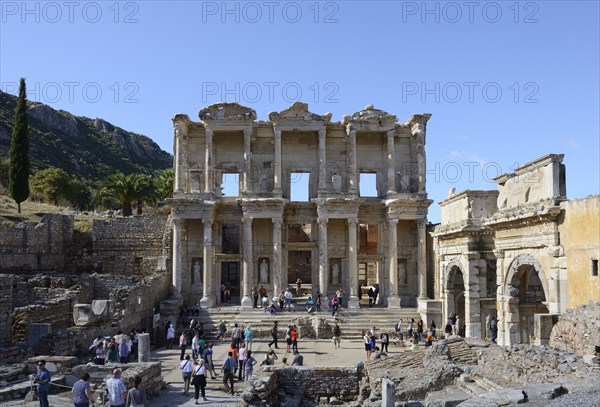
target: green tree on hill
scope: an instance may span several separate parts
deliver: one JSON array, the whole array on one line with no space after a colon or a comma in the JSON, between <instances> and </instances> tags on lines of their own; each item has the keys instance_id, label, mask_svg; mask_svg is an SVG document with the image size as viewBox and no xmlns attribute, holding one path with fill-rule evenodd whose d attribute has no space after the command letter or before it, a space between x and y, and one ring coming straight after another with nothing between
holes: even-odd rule
<instances>
[{"instance_id":1,"label":"green tree on hill","mask_svg":"<svg viewBox=\"0 0 600 407\"><path fill-rule=\"evenodd\" d=\"M10 197L17 203L18 213L21 213L21 202L25 201L29 196L29 142L26 97L26 90L25 79L21 77L20 82L19 95L16 108L14 124L9 155L10 161L8 189Z\"/></svg>"},{"instance_id":2,"label":"green tree on hill","mask_svg":"<svg viewBox=\"0 0 600 407\"><path fill-rule=\"evenodd\" d=\"M145 202L152 202L154 199L154 189L152 183L148 177L140 174L133 174L125 175L122 173L116 173L108 177L106 181L101 184L94 196L94 202L98 203L107 198L112 198L119 202L122 206L122 216L132 216L131 204L135 203L137 208L136 213L142 215L142 204Z\"/></svg>"}]
</instances>

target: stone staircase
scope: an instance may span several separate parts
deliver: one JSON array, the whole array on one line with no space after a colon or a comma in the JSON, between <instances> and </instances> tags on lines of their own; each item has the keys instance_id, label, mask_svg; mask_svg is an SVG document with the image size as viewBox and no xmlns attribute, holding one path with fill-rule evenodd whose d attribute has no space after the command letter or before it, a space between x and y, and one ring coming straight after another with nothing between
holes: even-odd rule
<instances>
[{"instance_id":1,"label":"stone staircase","mask_svg":"<svg viewBox=\"0 0 600 407\"><path fill-rule=\"evenodd\" d=\"M292 311L278 311L275 316L271 316L261 308L253 309L245 309L238 306L226 305L209 309L202 309L197 319L204 323L204 331L207 339L217 339L217 327L221 319L226 322L229 336L233 324L237 323L241 326L251 325L256 339L266 339L271 337L270 332L274 321L278 321L280 332L279 339L283 340L288 325L293 323L305 326L310 325L332 326L336 320L331 314L331 310L325 307L319 312L308 313L304 301L296 299L292 306ZM416 322L420 317L416 308L391 309L378 306L372 308L362 306L356 309L341 308L338 313L338 321L342 331L342 339L351 340L362 340L362 331L375 326L378 333L384 330L391 332L392 344L395 337L394 328L401 317L405 321L414 318ZM320 333L318 339L331 339L330 332L328 328ZM188 326L192 316L186 316L185 322L178 325L179 330Z\"/></svg>"}]
</instances>

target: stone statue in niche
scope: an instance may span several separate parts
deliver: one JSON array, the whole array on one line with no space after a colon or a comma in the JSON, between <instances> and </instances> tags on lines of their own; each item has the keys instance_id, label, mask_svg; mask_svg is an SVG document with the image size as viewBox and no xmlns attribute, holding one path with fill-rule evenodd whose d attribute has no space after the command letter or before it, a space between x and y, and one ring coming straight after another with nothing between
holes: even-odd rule
<instances>
[{"instance_id":1,"label":"stone statue in niche","mask_svg":"<svg viewBox=\"0 0 600 407\"><path fill-rule=\"evenodd\" d=\"M260 270L260 283L269 283L269 267L266 261L266 259L263 259L261 263L259 268Z\"/></svg>"},{"instance_id":2,"label":"stone statue in niche","mask_svg":"<svg viewBox=\"0 0 600 407\"><path fill-rule=\"evenodd\" d=\"M340 174L334 173L332 176L332 178L333 192L337 193L341 192L342 178Z\"/></svg>"},{"instance_id":3,"label":"stone statue in niche","mask_svg":"<svg viewBox=\"0 0 600 407\"><path fill-rule=\"evenodd\" d=\"M193 285L196 281L201 282L202 280L203 269L202 260L201 258L194 258L192 261L192 271L191 282Z\"/></svg>"},{"instance_id":4,"label":"stone statue in niche","mask_svg":"<svg viewBox=\"0 0 600 407\"><path fill-rule=\"evenodd\" d=\"M259 177L259 188L260 192L267 192L267 175L266 171L261 171Z\"/></svg>"},{"instance_id":5,"label":"stone statue in niche","mask_svg":"<svg viewBox=\"0 0 600 407\"><path fill-rule=\"evenodd\" d=\"M338 263L334 263L331 268L332 275L331 282L333 284L340 284L340 272Z\"/></svg>"}]
</instances>

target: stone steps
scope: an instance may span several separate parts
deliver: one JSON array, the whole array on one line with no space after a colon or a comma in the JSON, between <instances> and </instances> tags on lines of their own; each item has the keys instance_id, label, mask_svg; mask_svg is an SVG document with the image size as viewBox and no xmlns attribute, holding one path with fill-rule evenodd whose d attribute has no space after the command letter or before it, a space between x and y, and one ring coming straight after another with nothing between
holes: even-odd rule
<instances>
[{"instance_id":1,"label":"stone steps","mask_svg":"<svg viewBox=\"0 0 600 407\"><path fill-rule=\"evenodd\" d=\"M201 310L199 315L196 319L203 322L206 336L211 339L216 338L219 321L224 320L227 325L229 333L232 324L237 323L242 326L251 325L256 338L270 338L270 331L273 325L274 321L278 321L279 326L283 336L288 324L301 320L305 323L311 319L322 319L325 324L332 325L336 322L327 308L319 312L307 313L305 304L294 306L291 312L286 311L278 312L272 317L261 309L246 309L236 306L225 306ZM384 330L392 332L391 339L395 338L394 328L400 318L405 320L413 318L418 321L419 315L416 308L393 309L376 307L353 309L343 308L339 310L338 321L342 329L342 338L347 339L362 339L362 331L375 326L378 331ZM187 322L194 317L186 317ZM185 326L180 325L180 329Z\"/></svg>"}]
</instances>

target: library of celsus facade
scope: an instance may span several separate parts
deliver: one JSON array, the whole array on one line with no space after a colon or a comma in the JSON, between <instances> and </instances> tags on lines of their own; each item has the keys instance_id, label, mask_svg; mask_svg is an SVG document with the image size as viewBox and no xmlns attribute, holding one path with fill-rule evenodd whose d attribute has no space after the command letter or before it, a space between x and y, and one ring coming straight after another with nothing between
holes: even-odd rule
<instances>
[{"instance_id":1,"label":"library of celsus facade","mask_svg":"<svg viewBox=\"0 0 600 407\"><path fill-rule=\"evenodd\" d=\"M308 295L322 294L324 304L337 289L344 288L346 306L357 308L365 287L379 285L379 303L389 307L417 307L427 299L427 271L426 230L429 201L425 186L425 152L426 126L431 114L414 115L406 122L399 123L396 116L369 106L336 122L331 121L331 114L320 115L309 112L307 104L295 103L284 111L270 113L268 121L258 121L254 110L235 103L220 103L201 109L198 122L191 121L186 114L173 117L175 132L175 191L171 201L173 222L173 290L190 304L199 300L202 307L209 308L221 303L221 285L230 286L233 304L251 308L253 288L263 285L272 298L300 279ZM225 183L233 178L238 181L234 191Z\"/></svg>"}]
</instances>

